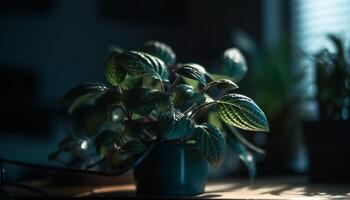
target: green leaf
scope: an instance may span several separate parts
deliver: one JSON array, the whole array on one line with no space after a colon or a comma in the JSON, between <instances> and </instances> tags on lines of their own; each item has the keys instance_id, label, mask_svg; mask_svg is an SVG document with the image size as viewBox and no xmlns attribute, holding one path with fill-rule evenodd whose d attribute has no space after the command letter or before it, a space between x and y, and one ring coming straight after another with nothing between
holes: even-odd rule
<instances>
[{"instance_id":1,"label":"green leaf","mask_svg":"<svg viewBox=\"0 0 350 200\"><path fill-rule=\"evenodd\" d=\"M161 137L167 140L175 140L183 138L191 137L193 133L194 129L194 123L184 115L180 112L174 111L170 111L168 112L164 112L159 118L157 122L157 124L158 130L161 135Z\"/></svg>"},{"instance_id":2,"label":"green leaf","mask_svg":"<svg viewBox=\"0 0 350 200\"><path fill-rule=\"evenodd\" d=\"M176 58L176 56L174 52L171 47L164 43L157 41L149 41L144 44L144 48L143 51L161 59L164 63L168 65L172 65L175 64Z\"/></svg>"},{"instance_id":3,"label":"green leaf","mask_svg":"<svg viewBox=\"0 0 350 200\"><path fill-rule=\"evenodd\" d=\"M72 114L76 109L85 104L92 103L102 94L98 93L92 93L90 94L83 95L79 97L78 97L72 102L68 108L68 114Z\"/></svg>"},{"instance_id":4,"label":"green leaf","mask_svg":"<svg viewBox=\"0 0 350 200\"><path fill-rule=\"evenodd\" d=\"M128 74L122 83L120 84L121 88L125 90L136 87L142 87L142 77L137 76L133 76Z\"/></svg>"},{"instance_id":5,"label":"green leaf","mask_svg":"<svg viewBox=\"0 0 350 200\"><path fill-rule=\"evenodd\" d=\"M150 76L154 78L159 80L168 81L168 74L167 67L163 61L158 58L151 55L147 53L135 51L128 51L121 54L117 57L117 59L118 65L122 66L126 71L132 75L145 76Z\"/></svg>"},{"instance_id":6,"label":"green leaf","mask_svg":"<svg viewBox=\"0 0 350 200\"><path fill-rule=\"evenodd\" d=\"M238 49L234 48L230 48L225 51L223 55L222 61L223 73L229 75L233 81L237 83L243 78L247 71L247 67L245 59L241 52Z\"/></svg>"},{"instance_id":7,"label":"green leaf","mask_svg":"<svg viewBox=\"0 0 350 200\"><path fill-rule=\"evenodd\" d=\"M106 64L105 70L106 72L106 77L110 84L116 86L124 80L127 74L126 70L121 66L118 64L117 59L117 58L119 54L120 56L121 52L117 50L113 50L110 54L110 55Z\"/></svg>"},{"instance_id":8,"label":"green leaf","mask_svg":"<svg viewBox=\"0 0 350 200\"><path fill-rule=\"evenodd\" d=\"M173 101L175 105L179 105L185 103L193 97L195 93L194 88L192 86L185 84L180 84L176 86L174 94L174 99Z\"/></svg>"},{"instance_id":9,"label":"green leaf","mask_svg":"<svg viewBox=\"0 0 350 200\"><path fill-rule=\"evenodd\" d=\"M203 124L195 127L195 136L197 143L197 147L203 154L208 160L212 166L217 167L221 164L224 158L226 149L226 145L224 136L219 129L212 125L207 123Z\"/></svg>"},{"instance_id":10,"label":"green leaf","mask_svg":"<svg viewBox=\"0 0 350 200\"><path fill-rule=\"evenodd\" d=\"M80 130L85 134L90 135L88 136L93 135L99 131L102 127L107 119L109 113L121 102L122 98L121 93L116 89L112 88L105 91L100 97L96 98L95 103L91 108L91 109L86 112L81 118L81 123L80 121L78 125Z\"/></svg>"},{"instance_id":11,"label":"green leaf","mask_svg":"<svg viewBox=\"0 0 350 200\"><path fill-rule=\"evenodd\" d=\"M219 115L224 122L228 124L245 130L256 131L269 131L269 127L268 122L265 115L262 110L258 107L254 101L247 97L243 95L237 94L228 94L218 100L217 105L217 111Z\"/></svg>"},{"instance_id":12,"label":"green leaf","mask_svg":"<svg viewBox=\"0 0 350 200\"><path fill-rule=\"evenodd\" d=\"M84 103L101 95L106 91L109 90L107 86L101 83L95 82L87 82L72 89L66 93L64 97L60 100L59 105L65 104L66 103L70 103L70 108L69 106L68 113L70 114L79 106Z\"/></svg>"},{"instance_id":13,"label":"green leaf","mask_svg":"<svg viewBox=\"0 0 350 200\"><path fill-rule=\"evenodd\" d=\"M124 123L124 120L127 119L126 113L124 113L123 109L124 108L120 105L117 106L111 109L110 110L107 121L111 123L115 124L115 125Z\"/></svg>"},{"instance_id":14,"label":"green leaf","mask_svg":"<svg viewBox=\"0 0 350 200\"><path fill-rule=\"evenodd\" d=\"M208 84L216 85L217 88L220 89L227 91L229 91L234 90L239 88L237 84L236 85L233 81L226 79L219 79L221 80L217 80L210 83Z\"/></svg>"},{"instance_id":15,"label":"green leaf","mask_svg":"<svg viewBox=\"0 0 350 200\"><path fill-rule=\"evenodd\" d=\"M143 127L142 126L143 124L138 121L134 120L126 120L124 126L122 135L128 140L131 140L136 139L141 137Z\"/></svg>"},{"instance_id":16,"label":"green leaf","mask_svg":"<svg viewBox=\"0 0 350 200\"><path fill-rule=\"evenodd\" d=\"M96 133L101 129L105 122L107 118L107 113L108 111L106 107L102 106L96 105L93 110L86 114L81 125L81 129L84 133L88 135L92 135Z\"/></svg>"},{"instance_id":17,"label":"green leaf","mask_svg":"<svg viewBox=\"0 0 350 200\"><path fill-rule=\"evenodd\" d=\"M226 140L229 147L237 154L239 158L245 165L248 170L250 178L253 179L256 175L256 165L254 157L252 153L248 151L246 147L241 143L239 142L237 138L235 138L233 134L227 134Z\"/></svg>"},{"instance_id":18,"label":"green leaf","mask_svg":"<svg viewBox=\"0 0 350 200\"><path fill-rule=\"evenodd\" d=\"M152 110L156 110L157 109L162 110L167 107L170 103L170 95L165 93L163 93L157 90L153 90L145 88L132 88L124 92L123 101L124 105L130 110L135 112L141 115L148 115Z\"/></svg>"},{"instance_id":19,"label":"green leaf","mask_svg":"<svg viewBox=\"0 0 350 200\"><path fill-rule=\"evenodd\" d=\"M150 141L156 138L157 136L157 134L155 130L156 128L156 122L154 121L149 121L143 122L145 121L131 120L126 120L124 125L122 134L126 141L141 139L144 141Z\"/></svg>"},{"instance_id":20,"label":"green leaf","mask_svg":"<svg viewBox=\"0 0 350 200\"><path fill-rule=\"evenodd\" d=\"M122 95L119 90L115 89L108 89L105 93L96 99L96 104L101 107L105 107L106 109L106 111L112 108L113 107L117 106L122 100Z\"/></svg>"},{"instance_id":21,"label":"green leaf","mask_svg":"<svg viewBox=\"0 0 350 200\"><path fill-rule=\"evenodd\" d=\"M99 155L104 156L105 156L113 151L116 151L118 147L119 148L125 144L124 138L118 133L114 132L110 130L106 130L102 132L96 137L96 138L94 143L96 148L96 151Z\"/></svg>"},{"instance_id":22,"label":"green leaf","mask_svg":"<svg viewBox=\"0 0 350 200\"><path fill-rule=\"evenodd\" d=\"M204 67L198 64L192 63L188 63L186 64L182 64L176 67L174 71L176 73L187 78L189 78L197 81L201 84L204 85L206 84L206 78L205 76L207 73Z\"/></svg>"}]
</instances>

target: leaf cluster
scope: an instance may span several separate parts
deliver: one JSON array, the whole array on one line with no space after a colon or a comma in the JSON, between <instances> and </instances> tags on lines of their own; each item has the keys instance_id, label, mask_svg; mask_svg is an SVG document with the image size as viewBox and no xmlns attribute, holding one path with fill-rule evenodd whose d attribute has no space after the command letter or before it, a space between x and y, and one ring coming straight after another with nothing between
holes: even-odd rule
<instances>
[{"instance_id":1,"label":"leaf cluster","mask_svg":"<svg viewBox=\"0 0 350 200\"><path fill-rule=\"evenodd\" d=\"M116 153L135 154L145 151L150 142L156 140L160 142L170 141L182 143L194 143L199 150L213 166L218 166L223 160L227 147L231 147L238 152L247 163L252 163L244 154L242 145L235 134L226 134L222 127L217 127L213 122L199 124L196 119L197 114L210 107L214 108L216 119L220 119L224 124L246 130L255 131L269 131L269 126L264 113L253 100L246 96L234 92L239 88L236 82L242 78L247 70L245 59L238 49L229 49L225 51L222 60L225 74L210 74L202 65L195 63L182 63L176 62L176 56L172 48L162 42L150 41L145 43L142 49L137 51L128 51L112 50L105 66L106 75L109 85L95 82L83 84L69 91L62 100L60 104L68 104L68 114L73 114L84 103L89 102L94 107L93 111L84 115L80 130L88 138L97 153L103 158L109 158ZM221 91L219 96L209 96L212 90Z\"/></svg>"}]
</instances>

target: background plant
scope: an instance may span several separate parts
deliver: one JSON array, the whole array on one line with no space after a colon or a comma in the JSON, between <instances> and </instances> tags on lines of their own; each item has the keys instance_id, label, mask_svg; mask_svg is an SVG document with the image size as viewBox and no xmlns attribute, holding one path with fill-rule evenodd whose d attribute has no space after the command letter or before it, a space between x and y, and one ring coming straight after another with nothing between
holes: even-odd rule
<instances>
[{"instance_id":1,"label":"background plant","mask_svg":"<svg viewBox=\"0 0 350 200\"><path fill-rule=\"evenodd\" d=\"M326 48L322 49L314 56L315 66L317 76L316 79L316 83L318 87L317 99L319 103L320 113L320 118L328 120L349 120L349 109L350 101L349 97L350 87L350 68L349 55L350 49L346 49L345 43L339 36L330 34L332 35L328 35L329 40L335 48L335 52L331 52Z\"/></svg>"},{"instance_id":2,"label":"background plant","mask_svg":"<svg viewBox=\"0 0 350 200\"><path fill-rule=\"evenodd\" d=\"M241 84L241 88L245 90L257 103L264 111L272 128L270 131L269 138L254 138L256 142L260 140L260 145L264 147L268 153L264 157L260 157L263 170L268 173L285 172L299 172L305 170L305 166L298 163L306 163L305 158L303 155L304 143L301 131L302 120L309 120L314 117L310 111L309 106L315 95L315 87L307 72L308 68L304 66L299 66L302 55L295 55L296 60L292 60L292 49L289 42L291 38L285 38L279 41L275 46L265 47L260 46L246 33L238 30L232 33L232 43L239 48L247 58L250 70L246 77ZM270 171L273 167L274 171Z\"/></svg>"},{"instance_id":3,"label":"background plant","mask_svg":"<svg viewBox=\"0 0 350 200\"><path fill-rule=\"evenodd\" d=\"M184 143L194 144L213 166L218 166L223 160L228 145L235 151L248 167L251 176L255 176L255 168L253 156L246 150L245 145L252 146L231 127L237 127L245 130L256 131L269 131L269 126L265 115L252 99L241 94L234 93L238 88L235 82L240 80L247 70L245 60L240 51L234 48L226 50L223 56L222 63L224 75L220 74L211 74L201 65L194 63L176 63L176 56L172 49L166 44L156 41L150 41L145 43L141 51L123 51L115 48L111 53L106 65L106 77L110 86L97 82L91 82L83 84L69 91L63 98L60 104L67 105L68 114L73 126L73 135L62 141L59 145L59 150L50 155L51 160L61 160L61 153L66 152L78 156L85 161L85 168L90 168L102 163L109 168L117 167L128 162L133 155L144 152L149 146L152 141ZM210 113L210 123L199 123L196 119L198 113L208 109ZM218 96L210 96L213 90L221 91ZM215 119L221 119L225 127ZM98 161L94 163L95 157L100 157ZM96 152L97 156L90 156ZM214 109L215 113L210 110Z\"/></svg>"}]
</instances>

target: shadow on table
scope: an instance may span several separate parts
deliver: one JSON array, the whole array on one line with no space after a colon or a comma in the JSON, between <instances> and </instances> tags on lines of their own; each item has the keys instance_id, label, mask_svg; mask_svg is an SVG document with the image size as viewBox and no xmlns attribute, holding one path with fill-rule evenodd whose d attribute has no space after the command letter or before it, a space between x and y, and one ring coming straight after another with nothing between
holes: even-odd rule
<instances>
[{"instance_id":1,"label":"shadow on table","mask_svg":"<svg viewBox=\"0 0 350 200\"><path fill-rule=\"evenodd\" d=\"M226 182L225 184L215 184L208 187L206 193L203 197L206 198L214 198L220 195L224 197L228 195L231 196L238 196L243 194L247 194L256 196L261 197L290 197L313 197L323 199L350 199L350 185L328 184L308 184L306 177L299 178L292 177L294 178L282 178L270 179L261 179L256 181L252 183L248 181L237 182L233 183Z\"/></svg>"}]
</instances>

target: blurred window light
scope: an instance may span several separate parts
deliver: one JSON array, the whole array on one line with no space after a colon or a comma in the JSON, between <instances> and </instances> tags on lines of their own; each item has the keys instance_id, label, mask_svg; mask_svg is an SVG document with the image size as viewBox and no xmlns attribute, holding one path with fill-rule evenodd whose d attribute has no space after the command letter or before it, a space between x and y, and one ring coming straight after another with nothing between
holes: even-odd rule
<instances>
[{"instance_id":1,"label":"blurred window light","mask_svg":"<svg viewBox=\"0 0 350 200\"><path fill-rule=\"evenodd\" d=\"M313 59L310 57L320 50L326 48L333 53L336 49L327 38L327 34L336 34L346 41L350 39L350 0L291 0L290 6L291 10L290 11L292 44L294 53L293 56L293 64L296 70L304 70L305 76L305 82L310 84L305 84L304 87L313 87L315 79L315 70L313 66ZM318 110L316 102L305 102L305 105L302 105L302 109L309 111L311 118L316 118L318 115ZM316 92L310 92L310 96L312 93L316 94Z\"/></svg>"},{"instance_id":2,"label":"blurred window light","mask_svg":"<svg viewBox=\"0 0 350 200\"><path fill-rule=\"evenodd\" d=\"M327 48L331 51L334 51L334 47L330 44L325 35L330 33L339 35L347 39L349 38L350 30L350 0L291 0L291 28L295 47L305 53L313 53L323 48Z\"/></svg>"}]
</instances>

